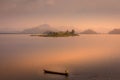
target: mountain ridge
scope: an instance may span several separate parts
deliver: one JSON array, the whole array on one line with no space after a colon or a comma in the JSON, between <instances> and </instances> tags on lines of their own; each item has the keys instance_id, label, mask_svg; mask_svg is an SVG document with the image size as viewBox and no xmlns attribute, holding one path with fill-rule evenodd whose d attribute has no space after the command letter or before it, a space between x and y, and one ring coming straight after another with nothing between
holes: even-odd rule
<instances>
[{"instance_id":1,"label":"mountain ridge","mask_svg":"<svg viewBox=\"0 0 120 80\"><path fill-rule=\"evenodd\" d=\"M120 34L120 29L114 29L108 32L110 34Z\"/></svg>"},{"instance_id":2,"label":"mountain ridge","mask_svg":"<svg viewBox=\"0 0 120 80\"><path fill-rule=\"evenodd\" d=\"M99 34L97 32L91 29L86 29L88 30L85 30L79 33L82 34Z\"/></svg>"},{"instance_id":3,"label":"mountain ridge","mask_svg":"<svg viewBox=\"0 0 120 80\"><path fill-rule=\"evenodd\" d=\"M42 25L35 27L23 30L21 33L28 33L33 34L40 33L44 33L50 31L57 31L57 29L50 26L51 25L46 24L42 24Z\"/></svg>"}]
</instances>

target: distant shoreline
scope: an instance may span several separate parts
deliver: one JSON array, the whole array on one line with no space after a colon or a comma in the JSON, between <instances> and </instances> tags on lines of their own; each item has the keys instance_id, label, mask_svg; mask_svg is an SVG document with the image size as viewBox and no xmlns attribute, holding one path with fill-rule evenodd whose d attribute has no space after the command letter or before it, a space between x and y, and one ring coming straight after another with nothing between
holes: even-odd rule
<instances>
[{"instance_id":1,"label":"distant shoreline","mask_svg":"<svg viewBox=\"0 0 120 80\"><path fill-rule=\"evenodd\" d=\"M116 33L112 34L113 33L103 33L91 34L84 34L86 33L82 34L84 33L80 33L77 35L99 35L103 34L116 35L120 35L120 34ZM34 33L36 34L30 33L0 33L1 34L31 34L31 36L36 36L41 34ZM42 33L41 35L43 35Z\"/></svg>"},{"instance_id":2,"label":"distant shoreline","mask_svg":"<svg viewBox=\"0 0 120 80\"><path fill-rule=\"evenodd\" d=\"M32 34L29 36L33 36L46 37L68 37L73 36L71 37L75 36L79 36L79 34L69 35L52 35L40 34Z\"/></svg>"}]
</instances>

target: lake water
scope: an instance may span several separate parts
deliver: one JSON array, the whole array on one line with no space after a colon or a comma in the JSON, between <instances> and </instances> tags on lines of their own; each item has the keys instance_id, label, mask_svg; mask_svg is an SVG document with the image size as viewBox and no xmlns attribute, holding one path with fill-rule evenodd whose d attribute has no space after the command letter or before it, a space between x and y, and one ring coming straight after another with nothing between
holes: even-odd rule
<instances>
[{"instance_id":1,"label":"lake water","mask_svg":"<svg viewBox=\"0 0 120 80\"><path fill-rule=\"evenodd\" d=\"M82 35L75 37L54 37L56 38L50 37L43 37L31 36L28 34L1 34L0 37L0 80L120 80L119 73L120 75L120 69L119 71L120 63L120 35L110 35L106 34L94 35ZM62 76L60 75L44 74L43 69L46 69L54 71L63 72L67 69L69 70L69 77Z\"/></svg>"}]
</instances>

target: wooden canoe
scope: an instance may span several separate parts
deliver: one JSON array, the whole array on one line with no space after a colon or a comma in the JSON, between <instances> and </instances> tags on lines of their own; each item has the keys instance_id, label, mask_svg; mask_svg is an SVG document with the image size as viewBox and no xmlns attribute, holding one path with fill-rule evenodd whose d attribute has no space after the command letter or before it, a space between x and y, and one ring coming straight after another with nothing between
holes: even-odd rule
<instances>
[{"instance_id":1,"label":"wooden canoe","mask_svg":"<svg viewBox=\"0 0 120 80\"><path fill-rule=\"evenodd\" d=\"M58 72L46 70L44 70L44 73L53 74L61 75L68 76L68 73L66 72L62 73L64 72Z\"/></svg>"}]
</instances>

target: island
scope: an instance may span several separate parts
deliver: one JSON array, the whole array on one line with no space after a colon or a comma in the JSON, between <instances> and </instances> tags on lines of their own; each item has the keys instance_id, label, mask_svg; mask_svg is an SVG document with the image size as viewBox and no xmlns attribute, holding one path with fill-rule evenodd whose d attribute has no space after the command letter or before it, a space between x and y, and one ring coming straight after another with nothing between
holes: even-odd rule
<instances>
[{"instance_id":1,"label":"island","mask_svg":"<svg viewBox=\"0 0 120 80\"><path fill-rule=\"evenodd\" d=\"M75 36L79 36L75 31L73 28L71 31L66 30L68 31L60 31L56 32L50 31L51 32L46 32L43 34L33 34L30 36L35 36L48 37L64 37Z\"/></svg>"}]
</instances>

